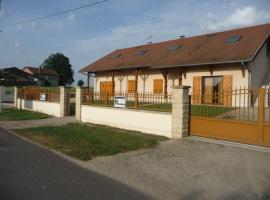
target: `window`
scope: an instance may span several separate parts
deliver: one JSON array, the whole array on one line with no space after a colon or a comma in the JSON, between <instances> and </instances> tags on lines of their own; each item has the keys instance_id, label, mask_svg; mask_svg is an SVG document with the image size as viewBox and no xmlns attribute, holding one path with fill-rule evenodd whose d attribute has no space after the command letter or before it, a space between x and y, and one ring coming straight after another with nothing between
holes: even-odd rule
<instances>
[{"instance_id":1,"label":"window","mask_svg":"<svg viewBox=\"0 0 270 200\"><path fill-rule=\"evenodd\" d=\"M237 35L233 35L235 36L232 36L226 39L224 43L227 44L229 44L237 42L241 39L241 36Z\"/></svg>"},{"instance_id":2,"label":"window","mask_svg":"<svg viewBox=\"0 0 270 200\"><path fill-rule=\"evenodd\" d=\"M182 47L182 45L172 45L174 46L170 46L168 49L168 51L174 51Z\"/></svg>"},{"instance_id":3,"label":"window","mask_svg":"<svg viewBox=\"0 0 270 200\"><path fill-rule=\"evenodd\" d=\"M153 92L156 93L162 94L163 92L163 80L161 79L155 79L154 81L154 85Z\"/></svg>"},{"instance_id":4,"label":"window","mask_svg":"<svg viewBox=\"0 0 270 200\"><path fill-rule=\"evenodd\" d=\"M147 50L141 50L143 51L139 51L135 53L135 56L139 56L143 55L149 51Z\"/></svg>"},{"instance_id":5,"label":"window","mask_svg":"<svg viewBox=\"0 0 270 200\"><path fill-rule=\"evenodd\" d=\"M221 76L215 76L211 77L202 77L202 91L203 103L210 104L214 103L215 104L222 104L222 97L223 81L223 77Z\"/></svg>"},{"instance_id":6,"label":"window","mask_svg":"<svg viewBox=\"0 0 270 200\"><path fill-rule=\"evenodd\" d=\"M135 83L136 85L135 80L129 80L128 83L128 93L132 93L136 92L135 89Z\"/></svg>"}]
</instances>

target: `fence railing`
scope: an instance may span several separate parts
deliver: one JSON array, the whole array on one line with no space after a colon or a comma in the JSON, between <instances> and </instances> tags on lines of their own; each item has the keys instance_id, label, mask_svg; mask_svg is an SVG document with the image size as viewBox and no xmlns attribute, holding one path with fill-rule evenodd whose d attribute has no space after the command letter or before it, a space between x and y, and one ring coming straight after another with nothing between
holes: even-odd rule
<instances>
[{"instance_id":1,"label":"fence railing","mask_svg":"<svg viewBox=\"0 0 270 200\"><path fill-rule=\"evenodd\" d=\"M54 88L36 87L25 87L21 88L18 88L18 98L19 98L27 100L46 101L49 102L59 102L60 100L60 89L58 88Z\"/></svg>"},{"instance_id":2,"label":"fence railing","mask_svg":"<svg viewBox=\"0 0 270 200\"><path fill-rule=\"evenodd\" d=\"M84 105L93 105L98 106L113 107L115 102L114 101L115 97L124 97L125 101L125 107L129 109L147 110L156 111L167 112L171 112L172 108L172 104L171 102L172 98L172 94L170 93L166 95L162 94L150 93L137 92L139 93L125 93L115 92L114 94L110 93L102 93L84 90L83 92L82 103Z\"/></svg>"},{"instance_id":3,"label":"fence railing","mask_svg":"<svg viewBox=\"0 0 270 200\"><path fill-rule=\"evenodd\" d=\"M195 116L204 117L235 120L252 121L258 121L258 101L259 89L245 89L239 88L241 89L227 90L223 90L219 92L211 92L197 91L193 91L191 97L191 116Z\"/></svg>"}]
</instances>

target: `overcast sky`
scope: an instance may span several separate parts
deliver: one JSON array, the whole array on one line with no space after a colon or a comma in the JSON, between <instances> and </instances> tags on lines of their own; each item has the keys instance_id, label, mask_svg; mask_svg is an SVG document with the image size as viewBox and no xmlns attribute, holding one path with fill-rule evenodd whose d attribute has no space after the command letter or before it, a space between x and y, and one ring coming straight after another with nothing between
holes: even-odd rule
<instances>
[{"instance_id":1,"label":"overcast sky","mask_svg":"<svg viewBox=\"0 0 270 200\"><path fill-rule=\"evenodd\" d=\"M52 53L60 52L69 57L75 73L76 80L84 77L77 72L82 68L113 50L149 42L148 38L152 36L150 41L155 42L177 38L181 35L189 36L241 27L270 22L270 0L166 0L110 0L109 2L81 10L39 21L3 28L0 34L0 68L11 67L38 66ZM1 25L40 16L88 4L96 0L2 0Z\"/></svg>"}]
</instances>

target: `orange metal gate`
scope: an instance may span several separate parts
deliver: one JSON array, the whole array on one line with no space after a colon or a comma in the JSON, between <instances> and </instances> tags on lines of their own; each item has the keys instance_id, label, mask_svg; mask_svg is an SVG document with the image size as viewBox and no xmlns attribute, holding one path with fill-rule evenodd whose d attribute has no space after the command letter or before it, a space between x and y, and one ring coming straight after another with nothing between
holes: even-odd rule
<instances>
[{"instance_id":1,"label":"orange metal gate","mask_svg":"<svg viewBox=\"0 0 270 200\"><path fill-rule=\"evenodd\" d=\"M261 88L256 90L246 89L240 89L221 91L217 94L210 94L210 95L198 93L191 95L191 106L190 129L191 135L231 141L262 146L270 147L270 88ZM221 96L231 102L228 104L223 103L221 104L201 104L206 101L203 99L216 98L217 96Z\"/></svg>"}]
</instances>

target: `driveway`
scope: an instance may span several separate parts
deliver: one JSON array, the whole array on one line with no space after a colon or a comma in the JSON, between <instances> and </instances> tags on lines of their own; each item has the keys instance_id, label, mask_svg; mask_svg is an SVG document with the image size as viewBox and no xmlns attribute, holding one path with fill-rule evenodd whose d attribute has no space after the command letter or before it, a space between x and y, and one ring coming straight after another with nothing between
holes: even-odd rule
<instances>
[{"instance_id":1,"label":"driveway","mask_svg":"<svg viewBox=\"0 0 270 200\"><path fill-rule=\"evenodd\" d=\"M249 199L253 200L258 199L270 199L270 153L265 153L203 142L185 139L181 140L172 140L162 143L158 148L150 150L145 150L113 156L94 159L86 164L89 169L96 171L135 188L150 195L156 199L231 199Z\"/></svg>"},{"instance_id":2,"label":"driveway","mask_svg":"<svg viewBox=\"0 0 270 200\"><path fill-rule=\"evenodd\" d=\"M151 198L119 182L91 171L85 169L50 151L44 149L38 146L20 139L8 133L0 128L0 200L72 200L107 199L125 200L128 199L149 199Z\"/></svg>"}]
</instances>

